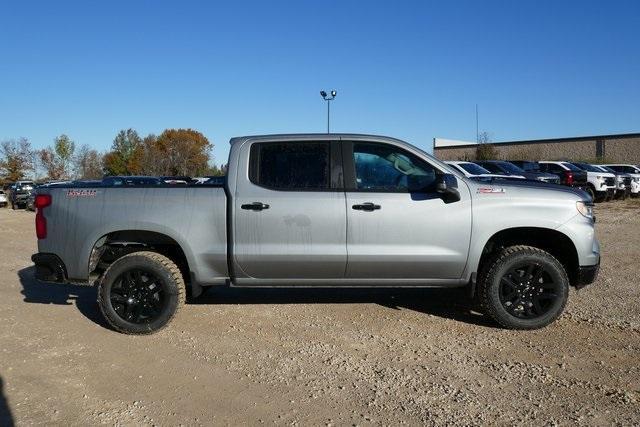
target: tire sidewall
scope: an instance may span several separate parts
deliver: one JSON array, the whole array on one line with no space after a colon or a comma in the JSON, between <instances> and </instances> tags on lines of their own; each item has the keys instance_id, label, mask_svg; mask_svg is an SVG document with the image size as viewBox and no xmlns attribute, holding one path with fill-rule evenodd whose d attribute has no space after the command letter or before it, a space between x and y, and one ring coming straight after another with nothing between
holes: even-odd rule
<instances>
[{"instance_id":1,"label":"tire sidewall","mask_svg":"<svg viewBox=\"0 0 640 427\"><path fill-rule=\"evenodd\" d=\"M501 259L500 263L492 269L491 273L487 278L485 301L491 305L492 314L497 317L498 322L508 327L518 329L535 329L543 327L551 323L561 315L568 299L569 285L567 276L563 266L552 256L544 252L531 252L523 250L511 254ZM559 298L554 301L553 308L543 316L532 319L523 319L512 315L504 308L499 295L501 278L512 268L525 262L535 262L544 266L545 270L558 285L557 291Z\"/></svg>"},{"instance_id":2,"label":"tire sidewall","mask_svg":"<svg viewBox=\"0 0 640 427\"><path fill-rule=\"evenodd\" d=\"M173 317L179 307L178 285L172 276L170 271L159 262L147 256L134 254L130 254L115 261L106 272L99 285L99 295L98 302L103 313L108 322L116 329L123 332L138 334L148 334L163 328ZM165 298L165 303L158 318L148 323L138 324L126 321L118 315L113 307L110 299L111 289L121 274L132 269L139 269L148 271L156 276Z\"/></svg>"}]
</instances>

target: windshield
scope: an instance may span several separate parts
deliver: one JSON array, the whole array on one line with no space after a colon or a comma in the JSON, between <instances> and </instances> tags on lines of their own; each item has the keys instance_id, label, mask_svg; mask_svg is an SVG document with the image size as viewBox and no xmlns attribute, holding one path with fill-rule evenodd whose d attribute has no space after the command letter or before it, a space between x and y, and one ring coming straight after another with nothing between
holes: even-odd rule
<instances>
[{"instance_id":1,"label":"windshield","mask_svg":"<svg viewBox=\"0 0 640 427\"><path fill-rule=\"evenodd\" d=\"M537 163L531 162L523 162L519 165L524 171L535 172L539 172L540 170L539 166Z\"/></svg>"},{"instance_id":2,"label":"windshield","mask_svg":"<svg viewBox=\"0 0 640 427\"><path fill-rule=\"evenodd\" d=\"M586 163L574 163L575 166L577 166L582 169L591 172L603 172L594 166Z\"/></svg>"},{"instance_id":3,"label":"windshield","mask_svg":"<svg viewBox=\"0 0 640 427\"><path fill-rule=\"evenodd\" d=\"M606 166L600 166L598 167L607 172L613 173L615 174L619 173L614 170Z\"/></svg>"},{"instance_id":4,"label":"windshield","mask_svg":"<svg viewBox=\"0 0 640 427\"><path fill-rule=\"evenodd\" d=\"M500 162L499 164L502 168L510 173L515 174L521 174L525 171L524 170L513 164L508 162Z\"/></svg>"},{"instance_id":5,"label":"windshield","mask_svg":"<svg viewBox=\"0 0 640 427\"><path fill-rule=\"evenodd\" d=\"M484 168L474 163L459 163L458 166L459 166L469 173L473 175L490 174L491 172Z\"/></svg>"},{"instance_id":6,"label":"windshield","mask_svg":"<svg viewBox=\"0 0 640 427\"><path fill-rule=\"evenodd\" d=\"M568 169L572 171L580 172L584 170L578 167L573 164L566 162L562 162L561 164Z\"/></svg>"}]
</instances>

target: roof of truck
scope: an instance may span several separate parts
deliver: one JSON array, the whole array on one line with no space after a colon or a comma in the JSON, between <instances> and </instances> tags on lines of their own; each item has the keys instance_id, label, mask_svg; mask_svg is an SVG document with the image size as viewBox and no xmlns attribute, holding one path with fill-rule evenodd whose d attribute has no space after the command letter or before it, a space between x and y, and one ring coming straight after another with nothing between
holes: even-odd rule
<instances>
[{"instance_id":1,"label":"roof of truck","mask_svg":"<svg viewBox=\"0 0 640 427\"><path fill-rule=\"evenodd\" d=\"M317 139L321 140L350 139L367 139L392 140L407 143L396 138L380 135L349 133L293 133L291 134L276 134L254 135L234 137L229 140L231 145L250 139L267 139L272 140L276 139L287 140L308 140Z\"/></svg>"}]
</instances>

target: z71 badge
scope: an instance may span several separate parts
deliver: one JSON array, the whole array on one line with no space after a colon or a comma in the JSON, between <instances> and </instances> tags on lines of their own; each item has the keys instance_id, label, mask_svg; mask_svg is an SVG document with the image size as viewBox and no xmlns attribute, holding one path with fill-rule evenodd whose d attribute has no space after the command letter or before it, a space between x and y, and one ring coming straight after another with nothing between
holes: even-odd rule
<instances>
[{"instance_id":1,"label":"z71 badge","mask_svg":"<svg viewBox=\"0 0 640 427\"><path fill-rule=\"evenodd\" d=\"M484 194L503 194L507 192L504 188L484 187L480 187L482 188L478 188L477 193Z\"/></svg>"},{"instance_id":2,"label":"z71 badge","mask_svg":"<svg viewBox=\"0 0 640 427\"><path fill-rule=\"evenodd\" d=\"M71 189L66 191L66 195L68 198L81 197L95 197L97 194L97 190Z\"/></svg>"}]
</instances>

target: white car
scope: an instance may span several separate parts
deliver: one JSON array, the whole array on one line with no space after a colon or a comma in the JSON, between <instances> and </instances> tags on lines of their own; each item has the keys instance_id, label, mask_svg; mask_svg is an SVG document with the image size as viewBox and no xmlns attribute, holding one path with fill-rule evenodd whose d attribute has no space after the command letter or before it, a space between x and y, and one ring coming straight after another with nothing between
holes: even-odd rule
<instances>
[{"instance_id":1,"label":"white car","mask_svg":"<svg viewBox=\"0 0 640 427\"><path fill-rule=\"evenodd\" d=\"M0 207L4 208L5 207L7 206L8 202L7 196L6 195L4 191L0 190Z\"/></svg>"},{"instance_id":2,"label":"white car","mask_svg":"<svg viewBox=\"0 0 640 427\"><path fill-rule=\"evenodd\" d=\"M490 179L494 178L501 179L525 179L525 176L513 175L506 175L494 174L482 167L474 163L465 161L446 161L445 163L450 165L462 173L469 178L479 178Z\"/></svg>"},{"instance_id":3,"label":"white car","mask_svg":"<svg viewBox=\"0 0 640 427\"><path fill-rule=\"evenodd\" d=\"M589 187L595 194L591 196L596 200L610 200L614 198L617 186L615 173L603 172L594 166L590 164L582 162L570 162L574 165L587 172L587 179Z\"/></svg>"},{"instance_id":4,"label":"white car","mask_svg":"<svg viewBox=\"0 0 640 427\"><path fill-rule=\"evenodd\" d=\"M605 164L601 166L605 166L618 172L628 173L633 179L631 185L631 197L638 197L640 190L640 167L635 165L629 164Z\"/></svg>"}]
</instances>

